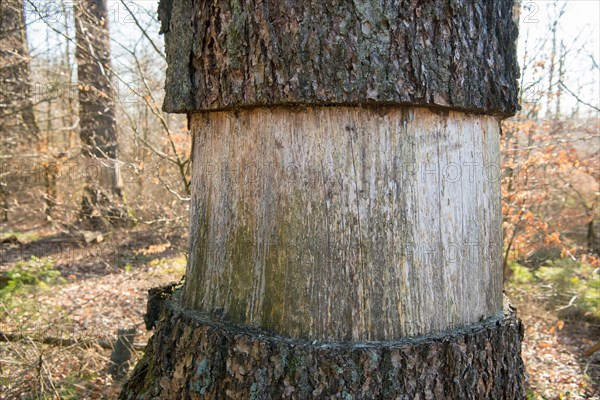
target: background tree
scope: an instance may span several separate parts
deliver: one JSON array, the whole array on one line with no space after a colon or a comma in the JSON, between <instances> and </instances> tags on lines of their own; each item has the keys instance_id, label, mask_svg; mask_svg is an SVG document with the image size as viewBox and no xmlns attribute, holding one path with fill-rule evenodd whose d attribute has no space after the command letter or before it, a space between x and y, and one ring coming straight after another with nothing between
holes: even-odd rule
<instances>
[{"instance_id":1,"label":"background tree","mask_svg":"<svg viewBox=\"0 0 600 400\"><path fill-rule=\"evenodd\" d=\"M112 74L110 54L110 42L107 0L79 0L74 3L75 10L76 52L78 80L79 117L80 137L83 144L82 150L84 155L88 160L96 162L97 172L91 176L84 190L82 212L86 218L98 219L104 217L110 205L121 198L121 181L119 164L116 159L118 146L115 110L115 91L111 78Z\"/></svg>"},{"instance_id":2,"label":"background tree","mask_svg":"<svg viewBox=\"0 0 600 400\"><path fill-rule=\"evenodd\" d=\"M39 129L33 112L29 53L26 32L26 24L23 0L3 0L0 4L0 134L1 155L10 157L11 152L24 143L35 144L39 138ZM8 196L7 189L4 184L0 181L0 218L4 221L8 220ZM9 173L1 167L0 174ZM4 163L7 161L1 158L0 162Z\"/></svg>"},{"instance_id":3,"label":"background tree","mask_svg":"<svg viewBox=\"0 0 600 400\"><path fill-rule=\"evenodd\" d=\"M520 94L521 112L513 118L504 122L502 139L503 169L502 190L504 223L504 264L505 278L510 278L512 261L537 268L546 261L566 256L589 262L594 266L598 266L597 234L594 229L600 217L599 209L600 170L598 162L600 139L598 119L598 106L583 100L575 94L584 92L589 81L582 82L574 91L568 88L575 80L575 73L567 74L567 65L569 71L589 67L590 76L597 73L598 67L594 60L594 55L587 50L591 37L586 37L584 28L566 48L561 33L561 25L568 3L548 3L547 36L533 38L529 26L522 32L523 58L521 63Z\"/></svg>"}]
</instances>

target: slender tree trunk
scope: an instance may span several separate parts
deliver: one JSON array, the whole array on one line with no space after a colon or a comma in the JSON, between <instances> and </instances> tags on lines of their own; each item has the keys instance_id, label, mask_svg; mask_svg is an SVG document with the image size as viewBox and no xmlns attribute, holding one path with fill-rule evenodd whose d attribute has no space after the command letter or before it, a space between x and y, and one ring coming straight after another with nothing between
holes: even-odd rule
<instances>
[{"instance_id":1,"label":"slender tree trunk","mask_svg":"<svg viewBox=\"0 0 600 400\"><path fill-rule=\"evenodd\" d=\"M560 114L561 112L561 105L562 85L564 80L565 72L564 68L566 60L566 48L564 44L563 40L561 40L560 45L560 54L559 58L558 75L559 73L556 95L556 99L555 118L560 120L561 116Z\"/></svg>"},{"instance_id":2,"label":"slender tree trunk","mask_svg":"<svg viewBox=\"0 0 600 400\"><path fill-rule=\"evenodd\" d=\"M77 0L74 5L75 11L76 41L76 57L78 69L79 97L79 114L80 136L83 146L83 154L86 161L86 174L89 175L85 185L82 207L82 215L93 222L102 221L111 216L111 206L121 198L121 186L119 168L117 161L117 131L115 115L115 92L111 80L110 55L110 42L108 25L107 0Z\"/></svg>"},{"instance_id":3,"label":"slender tree trunk","mask_svg":"<svg viewBox=\"0 0 600 400\"><path fill-rule=\"evenodd\" d=\"M125 398L298 398L426 398L523 399L523 365L519 354L523 330L512 309L503 306L500 183L499 119L517 111L516 26L512 18L513 2L398 2L383 6L377 1L344 2L328 1L199 2L177 0L161 2L159 8L169 61L164 109L174 112L187 112L194 137L189 262L183 287L168 295L154 336L121 396Z\"/></svg>"}]
</instances>

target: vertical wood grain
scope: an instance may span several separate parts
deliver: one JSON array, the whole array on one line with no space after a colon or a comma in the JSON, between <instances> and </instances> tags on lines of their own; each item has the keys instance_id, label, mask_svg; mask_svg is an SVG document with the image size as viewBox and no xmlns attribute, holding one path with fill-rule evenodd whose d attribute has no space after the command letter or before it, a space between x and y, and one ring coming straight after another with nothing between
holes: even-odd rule
<instances>
[{"instance_id":1,"label":"vertical wood grain","mask_svg":"<svg viewBox=\"0 0 600 400\"><path fill-rule=\"evenodd\" d=\"M426 108L388 107L279 107L191 114L191 124L195 137L191 229L191 248L183 301L187 307L210 312L238 323L266 328L287 336L320 340L376 341L447 330L491 316L502 310L502 282L499 256L501 250L499 172L499 124L496 117L452 112L438 113Z\"/></svg>"}]
</instances>

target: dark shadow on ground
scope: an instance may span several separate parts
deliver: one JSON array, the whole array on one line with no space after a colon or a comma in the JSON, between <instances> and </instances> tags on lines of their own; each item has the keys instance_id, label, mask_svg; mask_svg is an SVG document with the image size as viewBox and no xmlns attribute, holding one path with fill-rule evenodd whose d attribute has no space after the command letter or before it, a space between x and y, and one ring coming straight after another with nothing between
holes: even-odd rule
<instances>
[{"instance_id":1,"label":"dark shadow on ground","mask_svg":"<svg viewBox=\"0 0 600 400\"><path fill-rule=\"evenodd\" d=\"M3 243L0 244L0 271L4 271L15 266L18 262L27 262L33 257L42 258L47 257L51 259L56 268L65 276L73 275L78 279L88 277L122 272L125 267L140 267L154 260L172 257L185 253L187 246L187 240L184 236L185 233L174 229L166 230L156 229L152 230L144 227L138 230L124 229L116 229L108 233L95 232L75 233L60 233L29 241L22 241L14 237L3 238Z\"/></svg>"},{"instance_id":2,"label":"dark shadow on ground","mask_svg":"<svg viewBox=\"0 0 600 400\"><path fill-rule=\"evenodd\" d=\"M595 394L600 395L600 351L586 357L585 352L593 346L589 342L590 338L594 344L600 341L600 319L594 318L588 318L586 319L574 319L566 320L564 328L558 331L558 335L557 340L575 356L579 364L581 369L591 380Z\"/></svg>"}]
</instances>

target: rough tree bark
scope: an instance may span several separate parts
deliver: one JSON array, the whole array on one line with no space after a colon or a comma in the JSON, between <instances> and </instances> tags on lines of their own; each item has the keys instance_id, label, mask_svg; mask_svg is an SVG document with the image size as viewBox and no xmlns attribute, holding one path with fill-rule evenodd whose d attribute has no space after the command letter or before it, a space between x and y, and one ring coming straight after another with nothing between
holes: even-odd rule
<instances>
[{"instance_id":1,"label":"rough tree bark","mask_svg":"<svg viewBox=\"0 0 600 400\"><path fill-rule=\"evenodd\" d=\"M117 153L117 129L115 115L115 91L111 81L110 54L110 42L108 22L107 0L77 0L74 4L74 12L76 31L76 54L78 77L79 123L83 155L86 161L86 170L90 176L85 185L82 204L82 214L85 219L94 223L105 222L119 209L111 205L121 199L121 182L119 165L116 161Z\"/></svg>"},{"instance_id":2,"label":"rough tree bark","mask_svg":"<svg viewBox=\"0 0 600 400\"><path fill-rule=\"evenodd\" d=\"M382 2L376 1L220 1L162 0L159 9L169 62L164 109L188 114L194 138L189 262L183 287L166 296L153 338L122 394L122 398L359 398L426 398L523 399L523 366L520 354L522 327L511 308L502 304L499 120L517 111L516 27L512 17L513 0L483 1Z\"/></svg>"}]
</instances>

